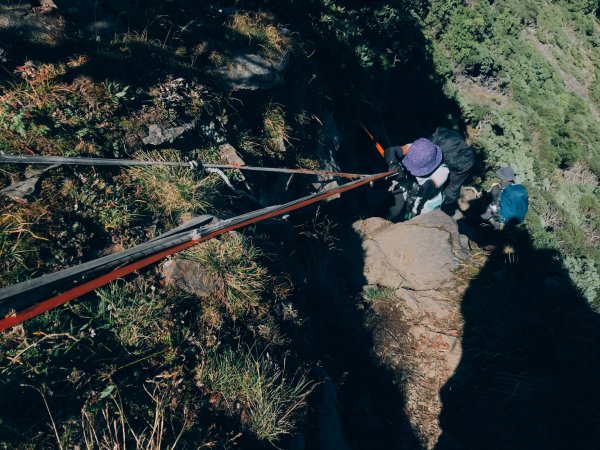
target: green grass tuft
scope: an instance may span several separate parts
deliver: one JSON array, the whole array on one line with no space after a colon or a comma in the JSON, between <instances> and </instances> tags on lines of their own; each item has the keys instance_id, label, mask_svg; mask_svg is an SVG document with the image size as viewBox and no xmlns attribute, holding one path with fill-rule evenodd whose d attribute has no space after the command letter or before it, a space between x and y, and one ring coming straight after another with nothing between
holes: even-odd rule
<instances>
[{"instance_id":1,"label":"green grass tuft","mask_svg":"<svg viewBox=\"0 0 600 450\"><path fill-rule=\"evenodd\" d=\"M244 426L259 438L271 442L277 441L282 435L289 434L294 430L296 417L303 407L313 386L303 373L290 378L286 377L284 368L278 367L267 355L253 356L251 351L245 350L236 351L229 349L207 357L205 363L197 371L196 378L200 386L207 388L217 406L231 413L235 413L237 402L242 406L241 419Z\"/></svg>"},{"instance_id":2,"label":"green grass tuft","mask_svg":"<svg viewBox=\"0 0 600 450\"><path fill-rule=\"evenodd\" d=\"M229 233L219 240L211 240L198 245L188 250L183 254L185 258L203 263L208 271L219 279L221 284L221 293L227 310L235 317L242 316L259 307L262 293L268 280L267 270L256 261L263 255L261 251L242 235L237 233Z\"/></svg>"}]
</instances>

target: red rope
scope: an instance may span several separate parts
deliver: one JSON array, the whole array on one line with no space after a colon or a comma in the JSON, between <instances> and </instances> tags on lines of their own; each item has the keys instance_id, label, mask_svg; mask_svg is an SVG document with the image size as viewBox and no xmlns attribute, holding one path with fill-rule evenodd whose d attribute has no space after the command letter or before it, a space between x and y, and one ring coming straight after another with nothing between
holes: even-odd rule
<instances>
[{"instance_id":1,"label":"red rope","mask_svg":"<svg viewBox=\"0 0 600 450\"><path fill-rule=\"evenodd\" d=\"M105 285L119 278L141 269L170 255L177 253L194 245L233 230L299 209L321 200L388 176L394 174L394 170L386 173L376 174L330 190L293 205L283 208L267 212L266 213L215 231L209 234L178 245L117 269L99 277L86 282L28 308L0 320L0 331L4 330L32 318Z\"/></svg>"}]
</instances>

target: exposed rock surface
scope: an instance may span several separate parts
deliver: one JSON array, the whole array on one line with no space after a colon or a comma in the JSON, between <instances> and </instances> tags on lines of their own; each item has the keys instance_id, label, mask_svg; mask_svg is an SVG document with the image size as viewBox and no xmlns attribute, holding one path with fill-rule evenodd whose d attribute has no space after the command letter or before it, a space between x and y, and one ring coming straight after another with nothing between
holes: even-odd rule
<instances>
[{"instance_id":1,"label":"exposed rock surface","mask_svg":"<svg viewBox=\"0 0 600 450\"><path fill-rule=\"evenodd\" d=\"M365 276L369 284L374 284L396 289L403 289L414 291L438 290L445 286L453 279L452 271L459 266L461 258L467 257L466 251L462 249L456 223L449 217L438 210L428 214L424 214L404 223L394 224L377 217L355 223L355 229L364 236L365 264Z\"/></svg>"},{"instance_id":2,"label":"exposed rock surface","mask_svg":"<svg viewBox=\"0 0 600 450\"><path fill-rule=\"evenodd\" d=\"M248 53L235 56L226 67L216 71L217 75L227 88L233 90L250 90L269 89L283 83L283 74L288 65L289 57L289 53L285 53L279 60L273 61L257 54Z\"/></svg>"},{"instance_id":3,"label":"exposed rock surface","mask_svg":"<svg viewBox=\"0 0 600 450\"><path fill-rule=\"evenodd\" d=\"M162 128L157 124L150 124L148 127L148 135L142 139L144 144L149 145L158 146L167 143L172 143L186 132L195 128L196 124L196 120L177 127L167 128Z\"/></svg>"},{"instance_id":4,"label":"exposed rock surface","mask_svg":"<svg viewBox=\"0 0 600 450\"><path fill-rule=\"evenodd\" d=\"M0 190L0 193L9 197L14 200L24 200L38 190L41 179L52 169L58 167L57 164L40 169L34 169L30 168L25 172L24 179Z\"/></svg>"},{"instance_id":5,"label":"exposed rock surface","mask_svg":"<svg viewBox=\"0 0 600 450\"><path fill-rule=\"evenodd\" d=\"M215 278L211 275L208 272L200 262L182 259L172 259L165 262L162 266L162 274L166 282L174 284L183 290L194 294L200 297L208 297L216 293L218 288L218 284Z\"/></svg>"},{"instance_id":6,"label":"exposed rock surface","mask_svg":"<svg viewBox=\"0 0 600 450\"><path fill-rule=\"evenodd\" d=\"M224 144L219 147L219 155L227 164L243 166L245 165L245 162L233 146L229 144Z\"/></svg>"},{"instance_id":7,"label":"exposed rock surface","mask_svg":"<svg viewBox=\"0 0 600 450\"><path fill-rule=\"evenodd\" d=\"M373 349L378 361L389 368L394 374L395 382L404 390L406 397L405 412L427 449L433 448L440 434L439 417L441 409L440 390L457 367L461 356L462 319L460 313L461 292L466 288L453 273L469 260L469 252L462 247L456 222L438 210L403 223L393 224L383 219L373 218L356 222L353 227L363 236L364 262L364 275L369 285L378 285L391 291L385 299L374 302L371 307L368 321L374 337Z\"/></svg>"}]
</instances>

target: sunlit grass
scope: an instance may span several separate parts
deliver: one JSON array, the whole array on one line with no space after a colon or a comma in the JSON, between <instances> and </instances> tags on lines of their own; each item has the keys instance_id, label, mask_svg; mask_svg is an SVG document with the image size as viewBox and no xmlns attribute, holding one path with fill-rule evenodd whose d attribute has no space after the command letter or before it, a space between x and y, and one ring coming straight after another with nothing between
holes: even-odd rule
<instances>
[{"instance_id":1,"label":"sunlit grass","mask_svg":"<svg viewBox=\"0 0 600 450\"><path fill-rule=\"evenodd\" d=\"M234 31L248 37L251 43L257 44L263 48L268 56L275 56L283 54L291 45L291 41L289 37L284 35L279 28L272 24L273 18L269 15L265 13L238 13L233 16L229 27Z\"/></svg>"},{"instance_id":2,"label":"sunlit grass","mask_svg":"<svg viewBox=\"0 0 600 450\"><path fill-rule=\"evenodd\" d=\"M129 174L141 188L140 196L144 199L150 209L160 215L177 216L185 212L205 212L210 208L217 182L216 178L205 176L202 173L186 167L154 166L144 166L129 168ZM183 161L176 151L163 151L161 152L141 153L137 156L141 159L157 161Z\"/></svg>"}]
</instances>

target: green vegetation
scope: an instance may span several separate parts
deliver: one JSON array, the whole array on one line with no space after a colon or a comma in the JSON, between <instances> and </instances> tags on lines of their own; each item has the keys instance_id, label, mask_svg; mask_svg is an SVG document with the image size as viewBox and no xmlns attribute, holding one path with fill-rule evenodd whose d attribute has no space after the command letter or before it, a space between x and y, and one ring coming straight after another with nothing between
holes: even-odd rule
<instances>
[{"instance_id":1,"label":"green vegetation","mask_svg":"<svg viewBox=\"0 0 600 450\"><path fill-rule=\"evenodd\" d=\"M72 59L66 64L44 64L38 65L28 62L18 68L18 78L0 94L0 136L3 150L12 153L35 150L41 154L55 154L60 153L69 156L83 155L98 156L102 155L111 156L119 154L119 143L117 139L119 128L110 124L111 117L122 112L123 102L127 88L113 82L94 83L85 79L78 79L70 83L66 83L60 79L70 70L75 70L86 62L86 57L79 56Z\"/></svg>"},{"instance_id":2,"label":"green vegetation","mask_svg":"<svg viewBox=\"0 0 600 450\"><path fill-rule=\"evenodd\" d=\"M484 150L486 167L490 169L503 165L512 165L531 193L531 211L526 223L538 248L559 248L565 256L565 264L577 284L590 302L598 303L600 292L600 255L597 250L597 218L598 178L600 171L600 150L597 145L600 135L600 126L596 96L596 80L600 79L600 65L594 28L598 26L590 6L547 2L503 0L492 4L482 1L472 2L468 5L458 4L450 11L434 0L428 15L424 19L425 30L429 33L438 70L446 76L447 89L459 103L472 129L471 136L473 143Z\"/></svg>"},{"instance_id":3,"label":"green vegetation","mask_svg":"<svg viewBox=\"0 0 600 450\"><path fill-rule=\"evenodd\" d=\"M363 297L366 302L372 303L376 303L382 301L391 300L395 298L394 290L384 287L377 285L366 285L363 290Z\"/></svg>"},{"instance_id":4,"label":"green vegetation","mask_svg":"<svg viewBox=\"0 0 600 450\"><path fill-rule=\"evenodd\" d=\"M22 281L31 274L39 257L39 253L37 249L39 242L48 240L42 235L37 235L33 230L35 225L45 220L48 212L39 202L32 203L28 209L20 208L8 204L3 200L3 213L0 218L0 286L4 287Z\"/></svg>"},{"instance_id":5,"label":"green vegetation","mask_svg":"<svg viewBox=\"0 0 600 450\"><path fill-rule=\"evenodd\" d=\"M286 149L286 144L290 144L289 133L289 127L286 123L282 107L278 105L267 105L267 106L263 114L264 144L269 155L276 158L283 159Z\"/></svg>"},{"instance_id":6,"label":"green vegetation","mask_svg":"<svg viewBox=\"0 0 600 450\"><path fill-rule=\"evenodd\" d=\"M222 300L226 310L234 319L259 309L261 304L261 297L268 280L267 271L257 262L262 253L239 233L225 235L221 240L210 240L198 245L183 253L182 257L203 263L204 268L217 279L220 286Z\"/></svg>"},{"instance_id":7,"label":"green vegetation","mask_svg":"<svg viewBox=\"0 0 600 450\"><path fill-rule=\"evenodd\" d=\"M199 298L164 282L156 266L108 285L0 335L0 395L9 407L0 415L0 448L188 448L271 447L303 426L305 401L311 390L303 360L295 357L280 326L285 323L289 332L303 323L289 300L292 289L285 273L267 271L260 238L232 233L189 249L182 257L202 264L217 289L208 298ZM227 66L232 55L250 50L276 62L294 45L292 39L267 12L240 11L224 20L195 5L194 11L207 22L200 32L187 14L172 16L169 4L143 10L127 24L128 33L90 46L81 41L77 52L25 60L25 54L12 53L18 60L0 81L0 150L10 154L115 157L171 161L223 162L216 151L226 135L236 143L243 134L254 144L252 155L260 165L271 158L295 160L297 153L282 146L288 143L290 130L283 105L266 100L255 122L241 120L236 99L213 83L213 69ZM233 196L218 176L186 167L99 168L70 166L52 169L40 179L35 194L21 202L3 198L0 204L0 283L2 287L121 250L143 242L197 214L234 215L256 208L256 204ZM193 123L184 139L156 147L143 143L151 123L163 130ZM2 188L25 178L25 166L3 166L0 175ZM235 184L239 175L225 172Z\"/></svg>"},{"instance_id":8,"label":"green vegetation","mask_svg":"<svg viewBox=\"0 0 600 450\"><path fill-rule=\"evenodd\" d=\"M143 166L129 169L128 174L140 186L139 201L143 202L156 213L168 217L180 216L183 212L192 213L199 213L204 212L212 205L211 201L216 189L216 178L204 176L200 173L185 167L161 166ZM159 153L138 153L138 158L153 161L183 161L176 151L163 151Z\"/></svg>"},{"instance_id":9,"label":"green vegetation","mask_svg":"<svg viewBox=\"0 0 600 450\"><path fill-rule=\"evenodd\" d=\"M403 138L450 122L461 128L464 118L471 143L480 150L482 164L474 182L489 188L497 166L511 164L530 191L531 208L525 225L537 248L560 249L565 269L592 305L600 310L600 120L600 44L595 2L534 0L371 2L367 5L337 0L237 2L235 12L219 12L222 2L155 2L151 8L134 2L101 2L123 31L109 38L79 39L60 9L48 15L31 8L32 17L55 22L69 42L42 51L26 39L29 29L7 33L0 20L0 36L10 58L0 62L0 151L10 154L135 158L175 161L221 162L217 149L226 141L234 145L248 164L322 168L317 152L324 145L325 116L333 116L345 147L337 154L344 166L361 173L367 157L353 155L351 145L361 145L356 118L386 122L392 138ZM202 299L165 282L157 264L0 334L0 396L7 406L0 416L0 448L194 448L273 448L286 436L305 428L304 407L312 387L305 368L315 362L300 333L314 333L298 308L289 272L304 283L302 263L280 253L280 242L252 228L202 243L175 257L200 264L216 291ZM184 167L95 168L70 166L51 169L40 181L36 193L23 201L0 199L0 288L139 244L201 212L226 217L256 209L256 203L232 192L218 176ZM341 288L329 285L328 274L339 246L335 220L318 210L290 232L306 248L313 278L338 295ZM272 63L290 62L284 85L265 92L237 92L221 86L220 71L229 68L234 57L258 53ZM223 174L262 202L298 197L313 188L296 177L285 179L228 171ZM150 124L164 130L190 126L181 138L156 145L146 144ZM25 178L24 166L3 166L0 175L2 188ZM394 298L394 291L368 285L361 296L371 304ZM467 282L475 278L485 256L454 274ZM442 102L458 104L457 112Z\"/></svg>"},{"instance_id":10,"label":"green vegetation","mask_svg":"<svg viewBox=\"0 0 600 450\"><path fill-rule=\"evenodd\" d=\"M165 299L157 293L155 288L140 280L137 284L126 284L118 281L96 291L99 301L95 313L100 317L103 328L115 333L116 338L128 351L135 353L137 349L145 349L152 348L163 340L169 340L168 327L163 314L167 305Z\"/></svg>"},{"instance_id":11,"label":"green vegetation","mask_svg":"<svg viewBox=\"0 0 600 450\"><path fill-rule=\"evenodd\" d=\"M283 34L281 28L276 25L274 17L263 12L257 13L252 13L245 12L241 13L237 13L232 16L229 28L233 31L240 34L248 39L250 44L258 46L270 57L282 56L287 49L291 46L291 39L287 36Z\"/></svg>"}]
</instances>

